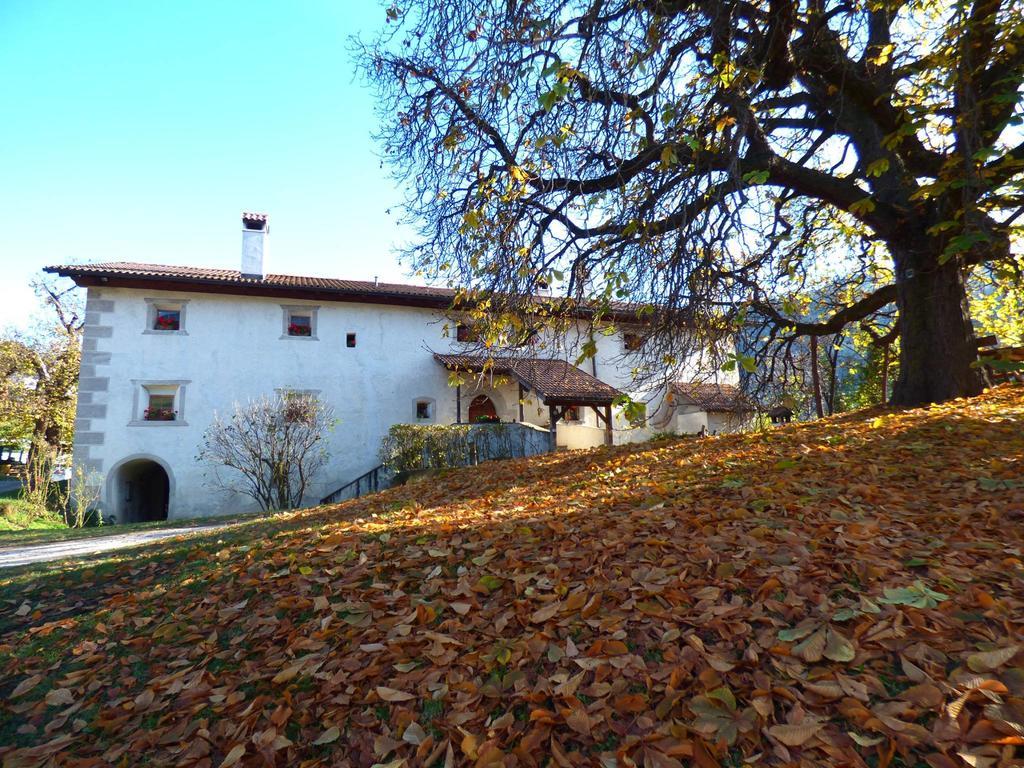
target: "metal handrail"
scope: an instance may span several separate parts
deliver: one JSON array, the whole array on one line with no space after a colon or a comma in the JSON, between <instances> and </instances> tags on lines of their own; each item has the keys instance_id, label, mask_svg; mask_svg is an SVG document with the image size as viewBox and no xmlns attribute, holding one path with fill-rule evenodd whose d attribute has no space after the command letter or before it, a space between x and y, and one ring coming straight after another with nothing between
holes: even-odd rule
<instances>
[{"instance_id":1,"label":"metal handrail","mask_svg":"<svg viewBox=\"0 0 1024 768\"><path fill-rule=\"evenodd\" d=\"M380 490L380 471L384 468L383 464L377 466L349 482L343 485L325 497L321 499L320 504L330 504L341 499L345 493L354 486L355 488L355 494L350 498L358 498L365 493L374 493ZM365 490L363 488L365 480Z\"/></svg>"}]
</instances>

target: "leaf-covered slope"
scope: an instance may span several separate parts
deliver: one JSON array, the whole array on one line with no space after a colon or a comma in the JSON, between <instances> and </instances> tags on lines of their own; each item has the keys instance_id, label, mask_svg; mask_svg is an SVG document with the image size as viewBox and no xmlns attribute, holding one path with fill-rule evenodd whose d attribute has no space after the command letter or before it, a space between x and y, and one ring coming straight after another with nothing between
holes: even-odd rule
<instances>
[{"instance_id":1,"label":"leaf-covered slope","mask_svg":"<svg viewBox=\"0 0 1024 768\"><path fill-rule=\"evenodd\" d=\"M28 605L1 641L0 742L5 764L250 765L740 765L947 766L1008 764L1024 742L1024 564L1024 390L1003 387L976 400L905 412L869 412L753 435L672 441L490 464L300 517L300 525L198 551L185 562L167 557L127 564L94 588L52 583L7 589L5 611Z\"/></svg>"}]
</instances>

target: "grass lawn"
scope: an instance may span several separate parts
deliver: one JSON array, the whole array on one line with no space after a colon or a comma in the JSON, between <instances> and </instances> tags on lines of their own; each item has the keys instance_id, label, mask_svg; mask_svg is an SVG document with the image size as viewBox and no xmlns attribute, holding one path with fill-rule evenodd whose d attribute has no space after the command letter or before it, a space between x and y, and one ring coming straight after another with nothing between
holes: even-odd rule
<instances>
[{"instance_id":1,"label":"grass lawn","mask_svg":"<svg viewBox=\"0 0 1024 768\"><path fill-rule=\"evenodd\" d=\"M90 565L0 572L0 755L6 765L371 766L727 766L756 765L939 768L1010 765L1024 755L1024 388L1003 387L974 400L913 411L874 410L758 434L671 441L491 463L350 502L157 545Z\"/></svg>"},{"instance_id":2,"label":"grass lawn","mask_svg":"<svg viewBox=\"0 0 1024 768\"><path fill-rule=\"evenodd\" d=\"M41 531L57 531L67 529L67 525L57 514L43 511L21 499L6 499L0 501L0 548L10 540L16 540L22 537L45 536Z\"/></svg>"}]
</instances>

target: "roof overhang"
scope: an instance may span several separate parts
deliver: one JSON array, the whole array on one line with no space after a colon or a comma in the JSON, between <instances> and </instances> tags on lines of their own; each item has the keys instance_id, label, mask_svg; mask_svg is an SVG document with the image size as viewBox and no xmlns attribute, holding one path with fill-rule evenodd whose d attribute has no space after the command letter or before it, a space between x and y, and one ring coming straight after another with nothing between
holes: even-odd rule
<instances>
[{"instance_id":1,"label":"roof overhang","mask_svg":"<svg viewBox=\"0 0 1024 768\"><path fill-rule=\"evenodd\" d=\"M104 287L159 291L177 291L329 302L342 302L419 307L443 311L467 311L472 309L470 298L462 307L456 303L458 292L452 289L343 280L283 275L269 275L262 279L244 276L227 270L118 262L103 264L61 265L46 267L43 271L72 279L81 287ZM601 319L622 323L643 323L637 308L619 304L601 315ZM597 310L586 306L574 306L570 315L580 319L593 318ZM548 297L537 296L538 302Z\"/></svg>"},{"instance_id":2,"label":"roof overhang","mask_svg":"<svg viewBox=\"0 0 1024 768\"><path fill-rule=\"evenodd\" d=\"M498 376L508 376L525 388L535 392L546 406L610 406L621 394L618 390L563 360L535 358L491 357L435 353L434 359L449 371L479 374L491 373Z\"/></svg>"},{"instance_id":3,"label":"roof overhang","mask_svg":"<svg viewBox=\"0 0 1024 768\"><path fill-rule=\"evenodd\" d=\"M185 291L199 293L293 299L312 301L342 302L405 306L429 308L443 311L452 308L453 296L418 296L384 290L342 290L323 287L300 287L270 284L264 281L252 280L247 282L214 278L163 276L126 276L91 274L58 267L46 267L44 271L73 279L80 287L106 287L175 292Z\"/></svg>"}]
</instances>

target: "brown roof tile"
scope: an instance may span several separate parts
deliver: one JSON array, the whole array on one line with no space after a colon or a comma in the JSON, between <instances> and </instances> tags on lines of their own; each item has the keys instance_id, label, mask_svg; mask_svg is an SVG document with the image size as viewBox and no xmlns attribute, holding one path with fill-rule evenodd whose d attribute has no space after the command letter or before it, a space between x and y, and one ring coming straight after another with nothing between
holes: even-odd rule
<instances>
[{"instance_id":1,"label":"brown roof tile","mask_svg":"<svg viewBox=\"0 0 1024 768\"><path fill-rule=\"evenodd\" d=\"M489 357L470 355L445 354L434 354L435 359L450 370L473 372L489 371L499 375L510 375L541 396L545 404L609 405L620 394L618 390L563 360L535 358Z\"/></svg>"},{"instance_id":2,"label":"brown roof tile","mask_svg":"<svg viewBox=\"0 0 1024 768\"><path fill-rule=\"evenodd\" d=\"M698 383L691 382L687 383L678 382L672 385L672 389L678 396L688 399L706 411L711 412L750 412L755 410L754 404L735 386L730 384Z\"/></svg>"},{"instance_id":3,"label":"brown roof tile","mask_svg":"<svg viewBox=\"0 0 1024 768\"><path fill-rule=\"evenodd\" d=\"M450 308L457 295L457 290L448 288L306 276L271 274L260 277L244 276L237 270L127 262L107 262L89 264L49 266L44 271L75 279L81 285L109 284L124 287L141 287L160 290L189 289L199 292L226 293L252 295L309 297L314 299L386 304L397 304L445 309ZM628 322L638 322L637 308L614 302L611 318ZM586 316L587 308L579 308L578 316Z\"/></svg>"},{"instance_id":4,"label":"brown roof tile","mask_svg":"<svg viewBox=\"0 0 1024 768\"><path fill-rule=\"evenodd\" d=\"M124 262L109 262L80 265L62 265L49 267L45 270L73 278L87 277L170 280L175 282L259 288L285 288L313 290L364 296L369 295L393 295L436 299L446 305L455 297L455 291L450 289L366 281L346 280L308 276L268 274L261 278L244 276L237 270Z\"/></svg>"}]
</instances>

